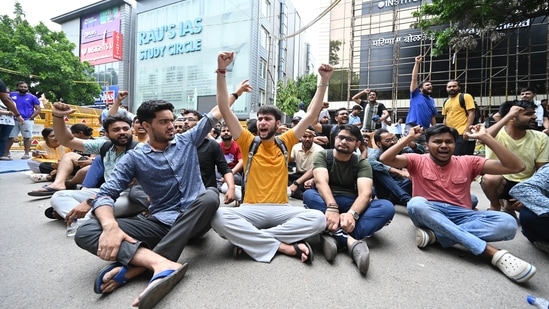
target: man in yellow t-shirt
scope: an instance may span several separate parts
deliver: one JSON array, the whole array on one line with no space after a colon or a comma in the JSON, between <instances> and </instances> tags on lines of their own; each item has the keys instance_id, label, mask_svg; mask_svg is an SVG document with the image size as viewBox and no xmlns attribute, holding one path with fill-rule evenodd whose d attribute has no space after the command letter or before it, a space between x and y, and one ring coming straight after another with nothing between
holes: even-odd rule
<instances>
[{"instance_id":1,"label":"man in yellow t-shirt","mask_svg":"<svg viewBox=\"0 0 549 309\"><path fill-rule=\"evenodd\" d=\"M288 201L287 184L288 175L286 159L275 140L275 134L281 124L282 112L273 105L262 105L257 112L257 134L262 140L248 168L248 156L244 156L244 170L247 180L242 206L238 207L220 207L213 219L211 225L218 234L231 242L235 247L235 256L243 251L255 260L261 262L270 262L277 252L296 257L305 263L312 263L313 253L309 244L303 240L320 233L326 228L326 221L323 212L290 205ZM278 137L290 150L298 141L309 125L316 121L322 107L322 101L333 70L331 66L324 64L319 67L320 83L305 116L292 128ZM228 104L218 104L222 116L243 153L247 154L254 137L249 131L243 129L237 117L230 109ZM227 53L227 61L232 61L233 53Z\"/></svg>"},{"instance_id":2,"label":"man in yellow t-shirt","mask_svg":"<svg viewBox=\"0 0 549 309\"><path fill-rule=\"evenodd\" d=\"M530 129L532 124L536 123L535 103L527 101L515 101L504 102L500 108L500 112L503 118L488 129L488 132L494 136L496 140L520 158L525 167L523 171L514 174L498 175L483 175L481 185L483 190L490 202L490 210L500 210L503 205L504 210L514 215L516 210L519 210L521 206L509 193L510 189L518 183L529 179L535 172L538 169L549 161L549 139L544 133ZM486 158L492 159L496 158L495 154L487 146L486 153ZM504 202L502 206L500 203L500 199Z\"/></svg>"},{"instance_id":3,"label":"man in yellow t-shirt","mask_svg":"<svg viewBox=\"0 0 549 309\"><path fill-rule=\"evenodd\" d=\"M475 118L475 106L473 97L470 94L464 93L465 109L461 105L459 100L460 96L460 83L456 80L452 80L447 83L447 92L449 96L442 109L442 114L444 117L443 124L456 129L459 134L456 144L454 155L473 155L476 141L469 141L467 136L464 134L470 126L474 124Z\"/></svg>"}]
</instances>

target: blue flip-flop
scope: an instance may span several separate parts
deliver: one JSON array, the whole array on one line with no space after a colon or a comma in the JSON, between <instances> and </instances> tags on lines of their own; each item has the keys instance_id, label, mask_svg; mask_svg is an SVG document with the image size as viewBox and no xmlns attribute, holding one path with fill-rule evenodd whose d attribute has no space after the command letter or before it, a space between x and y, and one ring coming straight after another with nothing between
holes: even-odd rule
<instances>
[{"instance_id":1,"label":"blue flip-flop","mask_svg":"<svg viewBox=\"0 0 549 309\"><path fill-rule=\"evenodd\" d=\"M151 285L154 281L158 281L154 286L148 287L146 291L139 297L138 309L150 309L154 307L162 298L168 294L171 290L184 276L186 272L188 267L188 263L184 263L179 269L175 270L166 270L159 273L152 277L148 284Z\"/></svg>"},{"instance_id":2,"label":"blue flip-flop","mask_svg":"<svg viewBox=\"0 0 549 309\"><path fill-rule=\"evenodd\" d=\"M94 292L97 294L108 294L101 291L101 284L104 284L103 279L106 273L110 272L113 269L117 267L121 267L120 271L114 276L111 280L115 281L119 286L119 287L125 284L128 280L125 276L127 269L126 267L119 263L113 263L106 266L101 270L96 279L94 285Z\"/></svg>"}]
</instances>

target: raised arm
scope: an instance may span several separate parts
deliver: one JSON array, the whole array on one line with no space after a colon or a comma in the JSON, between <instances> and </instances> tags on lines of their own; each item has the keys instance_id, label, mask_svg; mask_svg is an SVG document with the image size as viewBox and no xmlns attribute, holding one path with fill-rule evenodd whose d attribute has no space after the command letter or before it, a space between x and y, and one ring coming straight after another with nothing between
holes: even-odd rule
<instances>
[{"instance_id":1,"label":"raised arm","mask_svg":"<svg viewBox=\"0 0 549 309\"><path fill-rule=\"evenodd\" d=\"M317 89L304 117L293 129L295 135L297 139L301 138L301 137L305 131L312 123L316 123L319 114L322 108L324 98L328 84L333 73L333 67L328 64L323 64L319 66L318 72L320 76L320 83L317 87Z\"/></svg>"},{"instance_id":2,"label":"raised arm","mask_svg":"<svg viewBox=\"0 0 549 309\"><path fill-rule=\"evenodd\" d=\"M496 175L517 173L523 171L525 167L524 163L511 151L495 140L495 139L484 127L484 125L478 124L471 127L465 134L467 134L469 138L475 138L477 139L491 149L499 160L493 160L491 159L486 161L483 170L483 174L494 174ZM477 133L468 133L468 131L472 131L473 130Z\"/></svg>"},{"instance_id":3,"label":"raised arm","mask_svg":"<svg viewBox=\"0 0 549 309\"><path fill-rule=\"evenodd\" d=\"M383 152L379 158L381 162L387 165L398 168L406 168L408 161L405 155L398 155L408 144L417 139L421 136L423 130L420 126L416 126L412 128L407 136L401 139L393 146Z\"/></svg>"},{"instance_id":4,"label":"raised arm","mask_svg":"<svg viewBox=\"0 0 549 309\"><path fill-rule=\"evenodd\" d=\"M411 92L415 91L418 86L418 81L419 67L422 61L422 56L420 55L415 57L415 61L414 66L412 71L412 75L410 87L410 92Z\"/></svg>"},{"instance_id":5,"label":"raised arm","mask_svg":"<svg viewBox=\"0 0 549 309\"><path fill-rule=\"evenodd\" d=\"M234 60L234 52L219 52L217 60L218 66L218 70L216 70L217 80L217 90L216 94L217 106L212 109L211 112L217 119L223 118L234 138L234 139L238 139L243 130L236 115L231 111L227 88L225 75L227 66Z\"/></svg>"},{"instance_id":6,"label":"raised arm","mask_svg":"<svg viewBox=\"0 0 549 309\"><path fill-rule=\"evenodd\" d=\"M115 101L109 110L108 113L109 116L114 116L118 115L118 112L122 101L127 98L128 94L128 92L126 91L120 91L119 90L118 95Z\"/></svg>"},{"instance_id":7,"label":"raised arm","mask_svg":"<svg viewBox=\"0 0 549 309\"><path fill-rule=\"evenodd\" d=\"M69 105L64 103L57 102L52 105L53 127L56 138L61 145L68 147L74 150L84 151L83 140L75 137L73 135L67 127L63 118L75 112Z\"/></svg>"},{"instance_id":8,"label":"raised arm","mask_svg":"<svg viewBox=\"0 0 549 309\"><path fill-rule=\"evenodd\" d=\"M501 118L499 112L497 113L499 118L494 124L487 129L485 130L493 137L495 137L498 133L505 125L510 120L514 118L520 114L520 112L525 108L523 108L519 106L512 106L508 113L507 113L505 117Z\"/></svg>"},{"instance_id":9,"label":"raised arm","mask_svg":"<svg viewBox=\"0 0 549 309\"><path fill-rule=\"evenodd\" d=\"M368 88L367 88L362 91L356 94L352 97L352 100L356 103L354 104L359 104L361 103L361 99L359 98L363 95L361 94L366 94L368 95L370 91Z\"/></svg>"}]
</instances>

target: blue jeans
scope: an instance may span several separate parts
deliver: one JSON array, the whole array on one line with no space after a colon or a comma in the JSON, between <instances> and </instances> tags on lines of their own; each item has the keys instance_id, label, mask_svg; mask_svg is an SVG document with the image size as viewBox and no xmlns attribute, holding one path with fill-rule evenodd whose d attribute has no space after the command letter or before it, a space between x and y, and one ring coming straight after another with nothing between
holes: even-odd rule
<instances>
[{"instance_id":1,"label":"blue jeans","mask_svg":"<svg viewBox=\"0 0 549 309\"><path fill-rule=\"evenodd\" d=\"M8 138L14 126L12 125L0 125L0 156L3 156L6 150L6 149Z\"/></svg>"},{"instance_id":2,"label":"blue jeans","mask_svg":"<svg viewBox=\"0 0 549 309\"><path fill-rule=\"evenodd\" d=\"M459 243L470 250L473 254L478 255L482 254L486 248L486 242L500 241L513 239L516 233L517 227L517 222L512 216L504 212L488 211L476 211L442 202L429 201L422 197L413 197L408 203L407 208L409 216L416 227L431 229L435 234L439 243L444 247L449 247Z\"/></svg>"},{"instance_id":3,"label":"blue jeans","mask_svg":"<svg viewBox=\"0 0 549 309\"><path fill-rule=\"evenodd\" d=\"M377 161L370 161L370 163L374 172L373 175L374 184L376 192L376 196L381 199L388 199L393 203L403 205L405 206L411 197L412 185L410 179L402 177L394 178L385 169L384 165Z\"/></svg>"},{"instance_id":4,"label":"blue jeans","mask_svg":"<svg viewBox=\"0 0 549 309\"><path fill-rule=\"evenodd\" d=\"M520 214L520 221L522 228L522 232L527 239L532 242L535 241L549 241L549 217L543 217L539 216L530 210L526 207L522 207L519 212Z\"/></svg>"},{"instance_id":5,"label":"blue jeans","mask_svg":"<svg viewBox=\"0 0 549 309\"><path fill-rule=\"evenodd\" d=\"M355 225L355 229L349 235L355 239L359 240L371 236L392 220L395 212L393 204L390 201L381 199L376 199L371 201L366 210L357 221ZM327 208L326 204L316 189L316 188L306 190L303 194L303 202L308 208L320 210L325 213ZM335 195L334 197L339 207L340 214L346 212L350 209L356 198L355 196L339 195Z\"/></svg>"}]
</instances>

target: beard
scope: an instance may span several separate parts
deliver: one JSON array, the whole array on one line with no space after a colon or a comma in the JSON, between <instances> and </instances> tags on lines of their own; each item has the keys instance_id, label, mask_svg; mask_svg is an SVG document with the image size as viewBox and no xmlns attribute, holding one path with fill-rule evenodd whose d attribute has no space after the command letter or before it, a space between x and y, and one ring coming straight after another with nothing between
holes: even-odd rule
<instances>
[{"instance_id":1,"label":"beard","mask_svg":"<svg viewBox=\"0 0 549 309\"><path fill-rule=\"evenodd\" d=\"M128 136L124 142L123 142L118 139L110 139L111 142L116 146L125 146L132 142L132 138L130 135L129 138Z\"/></svg>"},{"instance_id":2,"label":"beard","mask_svg":"<svg viewBox=\"0 0 549 309\"><path fill-rule=\"evenodd\" d=\"M353 149L347 148L343 148L340 146L336 146L335 148L336 152L339 152L343 154L351 154L355 151Z\"/></svg>"},{"instance_id":3,"label":"beard","mask_svg":"<svg viewBox=\"0 0 549 309\"><path fill-rule=\"evenodd\" d=\"M260 134L260 139L267 140L273 137L276 133L276 128L273 128L268 131L267 136L263 137L262 138Z\"/></svg>"},{"instance_id":4,"label":"beard","mask_svg":"<svg viewBox=\"0 0 549 309\"><path fill-rule=\"evenodd\" d=\"M222 135L221 138L223 141L227 141L232 140L232 136L230 135Z\"/></svg>"}]
</instances>

